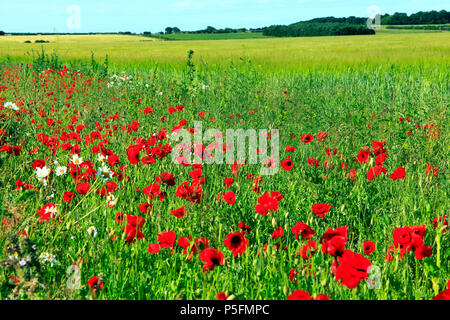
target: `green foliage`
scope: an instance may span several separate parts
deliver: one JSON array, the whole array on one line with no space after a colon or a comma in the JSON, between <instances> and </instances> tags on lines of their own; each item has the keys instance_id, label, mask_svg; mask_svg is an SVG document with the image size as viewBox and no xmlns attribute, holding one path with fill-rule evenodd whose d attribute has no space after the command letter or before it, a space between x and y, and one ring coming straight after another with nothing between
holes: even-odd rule
<instances>
[{"instance_id":1,"label":"green foliage","mask_svg":"<svg viewBox=\"0 0 450 320\"><path fill-rule=\"evenodd\" d=\"M422 12L422 11L412 14L408 16L406 13L396 13L392 15L386 14L381 16L381 25L413 25L436 24L450 24L450 12L445 10L437 11L434 10L429 12Z\"/></svg>"},{"instance_id":2,"label":"green foliage","mask_svg":"<svg viewBox=\"0 0 450 320\"><path fill-rule=\"evenodd\" d=\"M297 37L320 36L356 35L366 35L375 34L374 30L368 28L364 25L360 25L345 23L339 23L326 22L322 23L299 23L287 26L283 26L279 25L266 28L263 33L265 36L280 37Z\"/></svg>"},{"instance_id":3,"label":"green foliage","mask_svg":"<svg viewBox=\"0 0 450 320\"><path fill-rule=\"evenodd\" d=\"M436 30L443 31L450 31L450 25L390 25L386 26L387 29L406 30L429 30L438 31Z\"/></svg>"},{"instance_id":4,"label":"green foliage","mask_svg":"<svg viewBox=\"0 0 450 320\"><path fill-rule=\"evenodd\" d=\"M225 33L191 33L183 32L185 33L160 34L146 34L145 36L159 39L164 40L178 40L182 41L189 40L226 40L231 39L229 40L236 39L254 39L265 38L262 32L258 33L254 32Z\"/></svg>"}]
</instances>

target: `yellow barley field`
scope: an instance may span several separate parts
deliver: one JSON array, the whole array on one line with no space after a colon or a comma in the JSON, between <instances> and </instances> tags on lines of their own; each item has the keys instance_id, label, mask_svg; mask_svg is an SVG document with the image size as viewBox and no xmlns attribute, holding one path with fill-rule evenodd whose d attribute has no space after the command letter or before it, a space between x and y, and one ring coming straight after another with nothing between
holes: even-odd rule
<instances>
[{"instance_id":1,"label":"yellow barley field","mask_svg":"<svg viewBox=\"0 0 450 320\"><path fill-rule=\"evenodd\" d=\"M384 31L372 36L307 37L295 38L274 38L227 40L177 41L163 41L147 37L130 35L68 35L6 36L0 37L0 59L10 58L20 60L31 55L32 51L39 51L43 48L48 53L56 52L59 57L65 60L90 59L92 52L100 61L108 54L111 66L135 65L140 67L157 64L162 67L177 68L185 64L187 51L191 49L195 51L195 61L199 64L206 64L213 67L219 67L230 60L238 60L246 57L263 69L269 71L291 71L313 69L329 69L336 70L352 68L374 68L393 65L402 67L411 67L415 65L427 65L431 67L437 63L448 64L450 53L450 32L392 32ZM49 43L34 43L37 39L51 42ZM24 43L28 40L32 43Z\"/></svg>"}]
</instances>

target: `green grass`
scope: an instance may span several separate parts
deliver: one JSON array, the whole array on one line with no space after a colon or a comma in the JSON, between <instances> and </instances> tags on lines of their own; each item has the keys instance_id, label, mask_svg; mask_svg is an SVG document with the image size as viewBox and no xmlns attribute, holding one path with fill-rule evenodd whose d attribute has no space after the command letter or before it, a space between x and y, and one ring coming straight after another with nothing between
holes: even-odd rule
<instances>
[{"instance_id":1,"label":"green grass","mask_svg":"<svg viewBox=\"0 0 450 320\"><path fill-rule=\"evenodd\" d=\"M18 237L16 233L25 229L38 254L49 252L55 256L58 264L37 263L41 270L22 267L0 269L0 299L86 299L93 296L87 284L91 276L101 275L107 289L96 295L97 299L216 299L217 292L224 291L238 299L284 299L295 290L308 290L311 295L326 294L332 299L430 299L444 289L450 277L450 233L431 227L432 218L448 214L449 129L448 124L448 42L443 34L422 35L421 40L412 42L410 36L347 37L311 39L270 39L239 41L190 42L189 46L181 41L144 43L130 41L130 46L116 52L114 48L94 49L98 57L107 51L132 81L115 80L112 86L107 86L111 72L105 79L85 68L83 77L61 73L39 73L49 67L34 61L34 68L3 63L0 84L9 88L0 92L3 101L23 102L23 111L15 115L3 109L0 127L6 130L5 143L24 146L19 157L0 152L1 216L8 221L0 230L1 259L10 260L7 248ZM206 179L201 204L193 204L174 196L178 185L191 179L188 173L193 169L173 164L169 156L151 165L130 165L125 150L137 138L148 138L165 126L169 131L184 118L192 128L199 112L204 112L203 129L280 128L280 158L290 156L294 164L293 170L263 177L260 194L253 191L248 174L258 175L260 165L247 165L235 178L229 165L204 165L203 174ZM97 129L108 142L105 146L119 156L129 178L119 181L115 176L117 205L111 210L95 191L106 184L97 179L91 181L91 191L84 196L77 194L70 204L63 202L63 191L75 191L76 185L70 175L59 177L52 175L52 181L45 188L37 179L31 164L37 159L45 159L48 167L53 159L64 165L70 161L70 151L57 150L55 155L37 139L39 133L60 137L59 126L69 126L75 111L79 123L88 125L80 134L81 157L92 162L95 170L101 165L92 151L85 143L86 136ZM354 290L340 285L331 272L333 257L316 252L308 262L295 255L305 243L294 239L291 229L300 220L318 231L311 240L318 241L328 228L349 226L347 249L362 254L362 241L370 240L376 244L376 250L368 259L379 268L381 289L371 291L363 280ZM147 251L148 244L157 242L157 232L173 230L177 236L207 237L210 246L224 252L226 263L205 274L197 254L190 261L176 243L173 252L166 248L153 255ZM432 246L432 256L419 262L411 252L389 262L384 259L397 227L426 224L425 244ZM374 163L355 163L354 157L373 141L385 141L388 154L385 164L388 173L368 182L365 175ZM167 193L166 200L153 199L151 214L140 213L138 205L148 199L135 189L149 186L161 172L172 172L177 182L173 187L161 186ZM220 68L187 69L185 53L188 47L218 64L224 56L253 56L253 62L230 63L221 61ZM117 211L146 218L142 231L145 237L128 246L124 240L125 234L116 220ZM250 225L249 246L244 254L234 257L223 242L229 232L237 232L240 220ZM134 43L170 58L176 67L156 70L149 64L140 69ZM254 208L260 195L276 190L284 195L277 212L264 217L256 213ZM67 289L68 269L74 262L80 268L82 288L72 291ZM58 209L56 218L40 223L36 212L48 202L54 202ZM311 212L311 206L318 201L334 205L323 221ZM279 58L292 72L267 73L263 68ZM299 136L308 133L315 134L326 131L328 136L323 142L301 143ZM217 194L232 190L237 197L235 205L217 201ZM14 191L17 178L38 187L39 191ZM393 181L388 176L400 165L406 169L406 179ZM350 181L341 167L342 161L357 171L356 182ZM303 65L296 70L288 59L321 65L316 72ZM66 59L82 54L87 49L76 43L77 52L60 48ZM425 129L414 129L415 125L433 124L441 132L435 138ZM130 133L119 129L135 120L140 122L139 131ZM175 218L170 211L186 205L186 218ZM270 236L278 225L284 228L284 236L274 241ZM327 157L325 148L336 149L345 158ZM440 170L436 177L426 173L428 163ZM223 188L223 180L232 176L236 182L228 189ZM169 114L168 107L184 104L185 110ZM288 280L291 268L299 272L296 283ZM308 165L307 159L313 157L320 162L318 169ZM93 238L86 230L94 225L99 233ZM145 115L142 110L150 105L155 113ZM283 151L287 145L296 147L294 154ZM62 122L49 128L47 118ZM19 253L20 258L33 250L23 248ZM326 169L322 164L327 159L334 168ZM38 146L40 151L30 156L29 151ZM117 113L121 116L117 121L108 120ZM398 122L400 117L410 117L411 121ZM282 243L279 251L273 247L278 240ZM384 68L375 68L377 62L386 63ZM15 285L9 276L22 279ZM286 52L295 52L296 58L289 58ZM305 269L310 263L314 277ZM227 46L234 46L234 50L220 51Z\"/></svg>"}]
</instances>

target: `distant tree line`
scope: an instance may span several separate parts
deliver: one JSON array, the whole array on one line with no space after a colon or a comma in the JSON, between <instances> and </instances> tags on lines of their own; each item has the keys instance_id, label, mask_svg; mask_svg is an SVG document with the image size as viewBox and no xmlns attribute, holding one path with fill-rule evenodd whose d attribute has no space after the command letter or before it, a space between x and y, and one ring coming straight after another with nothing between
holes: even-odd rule
<instances>
[{"instance_id":1,"label":"distant tree line","mask_svg":"<svg viewBox=\"0 0 450 320\"><path fill-rule=\"evenodd\" d=\"M166 27L165 32L166 34L179 33L182 31L177 27Z\"/></svg>"},{"instance_id":2,"label":"distant tree line","mask_svg":"<svg viewBox=\"0 0 450 320\"><path fill-rule=\"evenodd\" d=\"M392 15L386 14L381 16L381 25L414 25L437 24L450 24L450 12L445 10L437 11L434 10L429 12L422 12L422 11L409 15L409 16L405 13L395 13Z\"/></svg>"},{"instance_id":3,"label":"distant tree line","mask_svg":"<svg viewBox=\"0 0 450 320\"><path fill-rule=\"evenodd\" d=\"M247 28L238 28L232 29L234 28L229 28L217 29L211 26L209 26L205 29L203 30L199 30L192 32L195 33L207 33L211 34L216 33L236 33L247 32Z\"/></svg>"},{"instance_id":4,"label":"distant tree line","mask_svg":"<svg viewBox=\"0 0 450 320\"><path fill-rule=\"evenodd\" d=\"M351 17L338 18L332 17L316 18L311 20L298 22L290 25L274 25L269 27L263 28L263 35L267 36L284 37L311 36L342 35L374 34L376 32L366 27L367 18L349 16ZM395 13L392 15L386 14L381 16L381 25L418 25L441 24L450 24L450 12L443 10L442 11L418 12L409 16L405 13ZM439 28L439 30L446 30L446 28ZM435 29L430 27L430 30Z\"/></svg>"},{"instance_id":5,"label":"distant tree line","mask_svg":"<svg viewBox=\"0 0 450 320\"><path fill-rule=\"evenodd\" d=\"M367 18L355 17L356 16L351 16L349 17L344 17L340 18L330 17L317 18L302 22L297 22L300 23L336 23L357 24L365 24L367 20Z\"/></svg>"},{"instance_id":6,"label":"distant tree line","mask_svg":"<svg viewBox=\"0 0 450 320\"><path fill-rule=\"evenodd\" d=\"M424 30L443 31L450 31L450 25L389 25L385 28L390 29L397 29L420 30Z\"/></svg>"},{"instance_id":7,"label":"distant tree line","mask_svg":"<svg viewBox=\"0 0 450 320\"><path fill-rule=\"evenodd\" d=\"M173 34L179 33L200 34L205 34L226 33L238 33L245 32L249 31L245 28L229 28L217 29L211 26L207 26L207 27L208 28L194 31L182 31L177 27L167 27L165 28L165 32L159 32L159 34ZM148 31L143 32L144 35L151 35L152 33Z\"/></svg>"},{"instance_id":8,"label":"distant tree line","mask_svg":"<svg viewBox=\"0 0 450 320\"><path fill-rule=\"evenodd\" d=\"M4 36L5 34L5 32L4 31L0 31L0 36Z\"/></svg>"},{"instance_id":9,"label":"distant tree line","mask_svg":"<svg viewBox=\"0 0 450 320\"><path fill-rule=\"evenodd\" d=\"M278 37L323 36L352 35L364 35L375 34L375 30L368 29L366 25L359 24L339 23L334 23L330 22L324 23L311 23L299 23L287 26L280 25L276 25L265 28L262 34L266 36Z\"/></svg>"}]
</instances>

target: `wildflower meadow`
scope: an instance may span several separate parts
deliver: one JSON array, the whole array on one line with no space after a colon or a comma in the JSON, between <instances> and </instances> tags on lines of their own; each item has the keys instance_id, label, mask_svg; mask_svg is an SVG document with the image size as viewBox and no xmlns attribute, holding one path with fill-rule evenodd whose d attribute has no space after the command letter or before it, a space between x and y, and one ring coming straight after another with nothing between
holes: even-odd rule
<instances>
[{"instance_id":1,"label":"wildflower meadow","mask_svg":"<svg viewBox=\"0 0 450 320\"><path fill-rule=\"evenodd\" d=\"M253 62L251 57L225 59L209 64L185 41L179 49L176 67L168 68L153 64L128 66L126 60L109 61L107 56L81 60L62 58L58 53L41 50L29 56L1 59L0 70L0 299L199 300L434 300L450 298L449 186L448 181L449 137L448 105L449 99L449 35L439 32L442 55L429 60L413 56L405 60L380 55L367 69L355 43L354 52L336 53L332 62L277 72L271 69L270 59ZM209 40L209 46L229 44L236 40ZM355 65L347 65L351 53L360 61ZM297 40L285 38L272 41L289 43ZM413 46L414 39L408 32L409 42ZM268 41L255 38L241 41Z\"/></svg>"}]
</instances>

